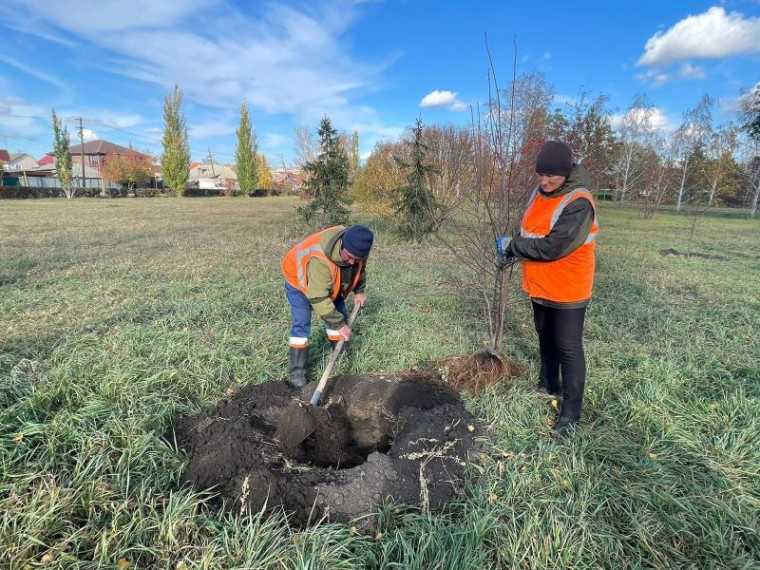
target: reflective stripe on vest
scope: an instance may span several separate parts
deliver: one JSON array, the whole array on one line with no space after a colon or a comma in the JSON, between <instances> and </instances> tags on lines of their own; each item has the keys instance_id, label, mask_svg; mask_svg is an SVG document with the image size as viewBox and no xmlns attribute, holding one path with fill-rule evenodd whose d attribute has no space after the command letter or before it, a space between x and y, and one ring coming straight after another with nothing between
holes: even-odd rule
<instances>
[{"instance_id":1,"label":"reflective stripe on vest","mask_svg":"<svg viewBox=\"0 0 760 570\"><path fill-rule=\"evenodd\" d=\"M308 256L313 252L317 251L321 251L321 246L317 244L304 249L298 249L296 263L297 271L297 276L300 287L306 289L308 285L304 269L305 265L303 262L304 258Z\"/></svg>"},{"instance_id":2,"label":"reflective stripe on vest","mask_svg":"<svg viewBox=\"0 0 760 570\"><path fill-rule=\"evenodd\" d=\"M551 231L567 205L573 198L579 194L587 196L593 206L593 200L591 194L587 188L578 188L564 195L561 201L554 212L550 221L549 230L546 234L535 233L526 231L521 224L520 235L524 237L536 239L546 237ZM594 207L594 221L584 244L595 242L598 229L598 222L596 214L596 210ZM533 191L528 201L528 208L538 194L538 186Z\"/></svg>"}]
</instances>

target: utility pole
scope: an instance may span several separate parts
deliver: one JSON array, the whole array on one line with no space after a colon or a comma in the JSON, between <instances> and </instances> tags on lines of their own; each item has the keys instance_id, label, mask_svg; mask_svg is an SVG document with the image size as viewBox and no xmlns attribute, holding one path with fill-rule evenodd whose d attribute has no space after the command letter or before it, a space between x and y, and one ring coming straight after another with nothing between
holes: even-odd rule
<instances>
[{"instance_id":1,"label":"utility pole","mask_svg":"<svg viewBox=\"0 0 760 570\"><path fill-rule=\"evenodd\" d=\"M82 186L83 192L86 188L86 180L85 171L84 152L83 129L83 121L82 117L78 117L79 125L80 147L80 154L82 169Z\"/></svg>"},{"instance_id":2,"label":"utility pole","mask_svg":"<svg viewBox=\"0 0 760 570\"><path fill-rule=\"evenodd\" d=\"M210 147L208 147L208 154L210 162L212 173L212 177L215 178L214 164L213 161L212 154L210 150Z\"/></svg>"}]
</instances>

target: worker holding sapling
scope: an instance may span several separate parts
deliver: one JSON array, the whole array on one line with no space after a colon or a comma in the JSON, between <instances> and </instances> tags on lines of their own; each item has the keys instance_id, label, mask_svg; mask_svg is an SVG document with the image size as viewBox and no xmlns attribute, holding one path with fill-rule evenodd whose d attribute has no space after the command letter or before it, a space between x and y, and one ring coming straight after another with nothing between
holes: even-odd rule
<instances>
[{"instance_id":1,"label":"worker holding sapling","mask_svg":"<svg viewBox=\"0 0 760 570\"><path fill-rule=\"evenodd\" d=\"M541 364L540 375L536 391L562 398L561 413L554 427L559 436L568 436L580 422L586 374L586 365L582 339L586 308L591 298L595 269L595 244L599 226L596 215L596 206L589 190L590 176L584 166L574 163L571 149L563 142L549 141L540 149L535 168L540 181L532 192L521 222L520 235L515 237L499 236L496 241L499 264L506 264L515 259L521 261L523 274L523 288L531 298L535 327L538 334Z\"/></svg>"}]
</instances>

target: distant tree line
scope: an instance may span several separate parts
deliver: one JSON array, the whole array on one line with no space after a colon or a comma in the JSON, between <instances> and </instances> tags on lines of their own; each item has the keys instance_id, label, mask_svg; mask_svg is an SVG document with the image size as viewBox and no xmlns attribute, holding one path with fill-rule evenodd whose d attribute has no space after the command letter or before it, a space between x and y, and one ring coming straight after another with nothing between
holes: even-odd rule
<instances>
[{"instance_id":1,"label":"distant tree line","mask_svg":"<svg viewBox=\"0 0 760 570\"><path fill-rule=\"evenodd\" d=\"M656 106L646 95L636 95L627 109L615 118L606 98L582 92L573 101L557 106L553 89L540 72L532 72L516 78L505 88L497 91L469 126L423 125L420 119L400 141L378 143L362 165L359 154L359 133L339 133L325 116L314 139L306 126L296 128L294 135L296 163L307 175L302 197L311 201L300 209L302 218L311 224L347 221L350 201L356 200L368 212L394 219L400 231L415 241L439 227L458 201L487 187L483 165L501 163L498 168L509 168L511 184L533 185L532 163L539 148L546 140L563 140L571 146L577 161L590 171L597 198L638 205L644 217L651 218L665 204L680 212L685 205L746 207L755 217L760 196L760 83L740 97L736 120L716 124L713 114L716 101L704 93L675 129L664 129ZM190 162L187 121L182 109L183 93L175 83L173 91L165 93L162 165L164 186L172 196L185 193ZM236 167L241 193L251 193L276 187L266 158L259 151L247 103L243 100L237 132ZM111 159L104 169L104 176L131 189L150 181L150 160L127 156ZM53 139L59 180L67 197L74 197L67 129L53 110ZM499 126L499 140L484 140L494 135L487 123Z\"/></svg>"},{"instance_id":2,"label":"distant tree line","mask_svg":"<svg viewBox=\"0 0 760 570\"><path fill-rule=\"evenodd\" d=\"M482 129L444 125L427 125L418 138L427 150L428 171L424 174L435 198L444 205L452 199L481 189L484 181L478 179L477 160L489 160L481 151L490 147L493 154L516 150L510 156L516 165L524 164L522 176L529 187L535 183L530 176L535 153L546 140L563 140L571 146L577 161L590 171L598 198L639 205L644 217L652 217L661 205L672 205L678 212L686 205L727 206L748 209L753 217L757 211L760 162L760 85L742 96L740 113L734 121L716 124L713 115L715 100L706 94L683 115L680 125L672 131L662 128L660 116L654 104L644 95L637 95L622 115L614 119L605 97L581 93L574 101L556 106L553 90L540 73L530 73L515 79L510 86L498 93L503 99L514 98L515 108L502 112L503 136L502 144L521 144L519 148L501 149L476 138L490 135ZM399 189L403 187L408 173L402 164L408 164L414 152L411 142L416 135L413 129L409 137L399 141L379 143L365 162L353 186L352 195L369 211L395 216Z\"/></svg>"}]
</instances>

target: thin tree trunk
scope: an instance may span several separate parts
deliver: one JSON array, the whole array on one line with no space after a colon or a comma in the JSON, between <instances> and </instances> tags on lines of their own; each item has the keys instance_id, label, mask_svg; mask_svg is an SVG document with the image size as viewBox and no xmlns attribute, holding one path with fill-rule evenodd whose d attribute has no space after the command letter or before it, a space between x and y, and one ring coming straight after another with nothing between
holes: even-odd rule
<instances>
[{"instance_id":1,"label":"thin tree trunk","mask_svg":"<svg viewBox=\"0 0 760 570\"><path fill-rule=\"evenodd\" d=\"M716 193L717 187L717 179L712 182L708 202L708 208L711 207Z\"/></svg>"},{"instance_id":2,"label":"thin tree trunk","mask_svg":"<svg viewBox=\"0 0 760 570\"><path fill-rule=\"evenodd\" d=\"M683 166L681 183L679 189L677 200L677 204L676 211L679 212L681 211L682 202L684 191L688 165L688 158L686 162Z\"/></svg>"}]
</instances>

